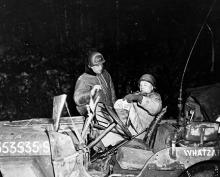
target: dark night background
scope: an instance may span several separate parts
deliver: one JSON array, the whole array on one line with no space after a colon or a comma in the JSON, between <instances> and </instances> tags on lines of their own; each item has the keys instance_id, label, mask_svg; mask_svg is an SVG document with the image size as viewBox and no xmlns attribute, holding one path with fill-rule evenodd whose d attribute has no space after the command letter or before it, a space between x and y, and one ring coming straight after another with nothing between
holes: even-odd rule
<instances>
[{"instance_id":1,"label":"dark night background","mask_svg":"<svg viewBox=\"0 0 220 177\"><path fill-rule=\"evenodd\" d=\"M177 112L177 101L181 77L189 52L213 1L209 0L116 0L109 1L105 0L0 0L0 116L2 120L11 120L38 117L51 117L52 111L52 100L53 96L64 93L68 94L68 101L72 115L77 115L72 98L73 91L77 77L84 71L84 60L88 51L96 49L102 53L107 61L105 65L112 76L118 99L128 93L136 90L137 81L142 74L151 73L157 78L157 89L161 93L164 104L168 105L170 115L175 116ZM220 66L220 4L217 0L207 22L213 33L214 39L212 40L210 30L205 26L194 49L184 78L183 89L219 82ZM212 58L212 43L214 41L215 51L214 71L211 72Z\"/></svg>"}]
</instances>

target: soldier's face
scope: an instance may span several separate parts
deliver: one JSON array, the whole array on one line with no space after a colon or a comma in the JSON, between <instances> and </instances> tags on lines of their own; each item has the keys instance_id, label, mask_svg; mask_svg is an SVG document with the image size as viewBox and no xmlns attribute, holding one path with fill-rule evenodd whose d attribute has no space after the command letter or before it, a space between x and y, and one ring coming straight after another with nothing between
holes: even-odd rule
<instances>
[{"instance_id":1,"label":"soldier's face","mask_svg":"<svg viewBox=\"0 0 220 177\"><path fill-rule=\"evenodd\" d=\"M153 87L151 83L145 81L141 81L140 84L140 92L143 93L151 93L153 89Z\"/></svg>"},{"instance_id":2,"label":"soldier's face","mask_svg":"<svg viewBox=\"0 0 220 177\"><path fill-rule=\"evenodd\" d=\"M98 64L100 65L96 65L90 68L92 69L94 73L99 74L101 74L103 69L103 64Z\"/></svg>"}]
</instances>

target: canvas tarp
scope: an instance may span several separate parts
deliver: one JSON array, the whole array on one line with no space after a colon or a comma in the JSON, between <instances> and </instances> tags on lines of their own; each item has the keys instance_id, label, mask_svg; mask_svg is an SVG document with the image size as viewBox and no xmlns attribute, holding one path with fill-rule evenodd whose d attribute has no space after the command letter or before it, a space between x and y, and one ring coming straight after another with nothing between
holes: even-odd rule
<instances>
[{"instance_id":1,"label":"canvas tarp","mask_svg":"<svg viewBox=\"0 0 220 177\"><path fill-rule=\"evenodd\" d=\"M220 114L220 83L216 83L216 84L199 87L187 89L188 97L186 101L185 108L185 114L187 110L190 107L195 110L194 119L199 119L203 121L215 121L216 119Z\"/></svg>"}]
</instances>

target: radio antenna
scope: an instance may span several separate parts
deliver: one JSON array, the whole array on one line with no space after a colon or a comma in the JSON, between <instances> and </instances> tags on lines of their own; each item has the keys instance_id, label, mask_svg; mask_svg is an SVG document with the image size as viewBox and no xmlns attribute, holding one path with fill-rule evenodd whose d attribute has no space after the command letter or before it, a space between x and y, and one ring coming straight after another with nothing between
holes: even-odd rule
<instances>
[{"instance_id":1,"label":"radio antenna","mask_svg":"<svg viewBox=\"0 0 220 177\"><path fill-rule=\"evenodd\" d=\"M213 1L206 16L198 33L191 49L186 62L183 72L181 79L179 94L178 103L178 109L179 113L178 118L178 122L181 122L183 104L182 103L182 94L183 86L183 82L187 67L193 51L197 42L202 31L206 23L209 16L213 9L214 5L216 1L217 0L213 0Z\"/></svg>"}]
</instances>

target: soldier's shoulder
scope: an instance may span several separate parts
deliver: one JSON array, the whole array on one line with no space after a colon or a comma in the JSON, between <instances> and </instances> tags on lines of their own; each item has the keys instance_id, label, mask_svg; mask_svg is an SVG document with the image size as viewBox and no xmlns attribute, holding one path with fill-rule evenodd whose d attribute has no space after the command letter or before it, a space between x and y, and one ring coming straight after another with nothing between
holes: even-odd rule
<instances>
[{"instance_id":1,"label":"soldier's shoulder","mask_svg":"<svg viewBox=\"0 0 220 177\"><path fill-rule=\"evenodd\" d=\"M150 95L150 97L157 99L159 99L160 101L161 97L160 94L157 92L152 92Z\"/></svg>"},{"instance_id":2,"label":"soldier's shoulder","mask_svg":"<svg viewBox=\"0 0 220 177\"><path fill-rule=\"evenodd\" d=\"M78 77L78 80L86 80L94 78L95 76L85 73L84 73Z\"/></svg>"},{"instance_id":3,"label":"soldier's shoulder","mask_svg":"<svg viewBox=\"0 0 220 177\"><path fill-rule=\"evenodd\" d=\"M160 94L157 92L152 92L153 95L160 97Z\"/></svg>"},{"instance_id":4,"label":"soldier's shoulder","mask_svg":"<svg viewBox=\"0 0 220 177\"><path fill-rule=\"evenodd\" d=\"M105 69L103 71L103 75L108 75L106 76L111 77L110 73Z\"/></svg>"}]
</instances>

